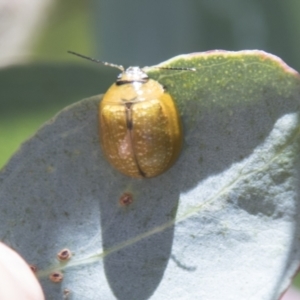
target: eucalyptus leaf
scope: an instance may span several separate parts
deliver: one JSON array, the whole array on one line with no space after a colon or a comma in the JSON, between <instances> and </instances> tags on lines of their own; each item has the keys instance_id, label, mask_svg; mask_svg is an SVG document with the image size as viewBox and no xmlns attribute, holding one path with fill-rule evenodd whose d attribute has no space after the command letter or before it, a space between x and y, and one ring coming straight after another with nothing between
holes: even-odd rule
<instances>
[{"instance_id":1,"label":"eucalyptus leaf","mask_svg":"<svg viewBox=\"0 0 300 300\"><path fill-rule=\"evenodd\" d=\"M232 299L279 299L299 267L299 145L300 129L299 124L300 76L276 57L261 51L244 51L238 52L212 51L179 56L157 66L170 67L194 67L196 71L179 71L150 68L149 76L159 81L174 98L180 110L184 131L184 146L180 157L171 169L156 178L146 179L129 178L112 168L103 155L99 142L98 129L98 107L101 95L86 99L67 107L46 124L20 148L0 174L0 224L1 240L15 249L30 263L38 267L37 275L41 282L47 299L62 299L68 290L72 299L119 299L124 300L155 299ZM69 261L61 262L56 258L57 253L67 247L73 254ZM49 281L49 274L62 271L64 278L60 284ZM126 193L132 196L133 202L123 206L119 199Z\"/></svg>"}]
</instances>

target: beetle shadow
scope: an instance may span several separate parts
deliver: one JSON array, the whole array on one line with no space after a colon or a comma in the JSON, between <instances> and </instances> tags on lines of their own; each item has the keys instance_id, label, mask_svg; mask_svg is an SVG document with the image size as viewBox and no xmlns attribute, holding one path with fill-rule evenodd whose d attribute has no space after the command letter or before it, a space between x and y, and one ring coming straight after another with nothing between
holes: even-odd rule
<instances>
[{"instance_id":1,"label":"beetle shadow","mask_svg":"<svg viewBox=\"0 0 300 300\"><path fill-rule=\"evenodd\" d=\"M108 281L117 299L125 300L134 299L148 299L155 291L163 276L171 255L174 232L173 222L176 215L180 193L190 190L202 181L210 176L216 175L251 155L256 147L260 145L270 133L276 122L281 116L299 110L299 104L292 98L277 97L272 90L268 90L256 103L247 105L236 105L230 109L217 107L211 109L209 113L199 115L192 125L187 117L183 117L185 145L179 159L171 169L157 178L140 180L127 178L116 171L111 170L107 179L111 184L104 194L108 194L108 199L102 198L100 204L103 246L107 253L104 259L105 270ZM118 200L124 192L131 192L133 197L133 203L125 207L118 206ZM251 203L243 203L240 208L251 213ZM193 107L189 108L199 112L201 107ZM106 169L111 169L108 163ZM255 213L265 213L263 210Z\"/></svg>"},{"instance_id":2,"label":"beetle shadow","mask_svg":"<svg viewBox=\"0 0 300 300\"><path fill-rule=\"evenodd\" d=\"M219 174L234 164L240 162L251 155L256 147L262 144L269 135L278 119L287 114L299 111L300 103L293 98L289 97L278 97L275 91L266 88L260 99L253 103L236 105L229 108L225 107L216 107L211 109L209 113L199 114L193 124L189 121L188 117L184 117L185 137L184 149L176 167L178 172L181 176L177 180L181 191L187 191L195 186L201 181L211 176ZM201 107L194 107L190 105L188 115L192 115L192 110L199 111Z\"/></svg>"},{"instance_id":3,"label":"beetle shadow","mask_svg":"<svg viewBox=\"0 0 300 300\"><path fill-rule=\"evenodd\" d=\"M174 231L173 222L176 214L179 197L179 187L175 188L170 179L166 177L159 180L154 179L144 180L139 180L127 178L113 170L114 175L107 179L117 188L109 188L103 193L108 195L108 199L104 198L100 199L101 224L102 232L102 242L105 255L104 260L105 272L109 283L117 299L127 300L132 299L148 299L156 289L162 278L171 254ZM119 200L123 192L129 192L134 201L126 206L119 205Z\"/></svg>"}]
</instances>

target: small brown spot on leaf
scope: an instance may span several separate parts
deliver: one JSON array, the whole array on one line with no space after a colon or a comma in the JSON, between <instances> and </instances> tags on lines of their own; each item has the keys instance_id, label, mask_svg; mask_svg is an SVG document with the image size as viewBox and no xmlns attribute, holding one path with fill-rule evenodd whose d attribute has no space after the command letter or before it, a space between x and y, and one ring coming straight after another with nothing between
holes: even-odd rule
<instances>
[{"instance_id":1,"label":"small brown spot on leaf","mask_svg":"<svg viewBox=\"0 0 300 300\"><path fill-rule=\"evenodd\" d=\"M63 249L59 252L58 251L57 256L58 260L63 261L69 260L71 258L72 254L72 253L69 249L65 248Z\"/></svg>"},{"instance_id":2,"label":"small brown spot on leaf","mask_svg":"<svg viewBox=\"0 0 300 300\"><path fill-rule=\"evenodd\" d=\"M130 193L123 193L120 198L119 200L119 204L124 207L125 206L129 206L133 201L133 195Z\"/></svg>"},{"instance_id":3,"label":"small brown spot on leaf","mask_svg":"<svg viewBox=\"0 0 300 300\"><path fill-rule=\"evenodd\" d=\"M63 279L63 275L61 272L57 271L54 271L56 272L52 272L49 276L49 278L52 282L56 283L60 283Z\"/></svg>"}]
</instances>

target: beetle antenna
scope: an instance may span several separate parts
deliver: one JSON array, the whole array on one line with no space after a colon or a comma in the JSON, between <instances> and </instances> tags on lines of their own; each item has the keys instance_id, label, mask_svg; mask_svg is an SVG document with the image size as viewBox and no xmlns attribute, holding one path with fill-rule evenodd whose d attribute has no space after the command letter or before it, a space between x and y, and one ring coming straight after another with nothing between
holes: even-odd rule
<instances>
[{"instance_id":1,"label":"beetle antenna","mask_svg":"<svg viewBox=\"0 0 300 300\"><path fill-rule=\"evenodd\" d=\"M155 68L167 70L177 70L192 71L196 71L196 68L179 67L178 67L152 67Z\"/></svg>"},{"instance_id":2,"label":"beetle antenna","mask_svg":"<svg viewBox=\"0 0 300 300\"><path fill-rule=\"evenodd\" d=\"M123 73L124 71L124 67L122 65L118 65L102 61L86 56L72 51L66 51L69 53L74 55L91 61L94 62L102 64L108 66L120 69Z\"/></svg>"}]
</instances>

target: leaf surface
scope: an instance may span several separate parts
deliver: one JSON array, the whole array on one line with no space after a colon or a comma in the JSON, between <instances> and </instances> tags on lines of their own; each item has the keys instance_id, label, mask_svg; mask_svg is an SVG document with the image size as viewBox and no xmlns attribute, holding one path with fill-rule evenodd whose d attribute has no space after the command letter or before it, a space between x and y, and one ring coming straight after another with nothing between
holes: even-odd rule
<instances>
[{"instance_id":1,"label":"leaf surface","mask_svg":"<svg viewBox=\"0 0 300 300\"><path fill-rule=\"evenodd\" d=\"M299 106L300 84L299 75L274 56L261 51L245 51L237 52L214 51L178 56L160 65L166 67L195 67L197 72L149 69L149 76L159 81L174 98L180 110L184 128L184 146L179 159L170 170L156 178L139 180L126 177L111 167L104 157L99 144L98 127L98 107L101 95L86 99L64 109L27 141L3 169L0 175L0 225L1 239L15 249L30 263L38 266L38 276L48 299L62 299L64 288L71 291L73 299L223 299L278 299L289 284L299 265ZM69 262L60 263L55 256L63 248L69 248L73 254ZM65 275L61 284L54 284L47 277L54 271L61 271ZM133 203L125 207L118 203L124 192L132 195Z\"/></svg>"}]
</instances>

